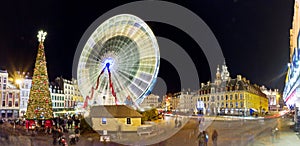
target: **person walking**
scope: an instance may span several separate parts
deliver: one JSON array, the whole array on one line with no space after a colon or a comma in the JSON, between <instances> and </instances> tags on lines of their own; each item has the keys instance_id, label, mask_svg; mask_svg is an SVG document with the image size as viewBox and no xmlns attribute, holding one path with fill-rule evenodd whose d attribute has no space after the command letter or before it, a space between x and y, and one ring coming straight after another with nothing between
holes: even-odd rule
<instances>
[{"instance_id":1,"label":"person walking","mask_svg":"<svg viewBox=\"0 0 300 146\"><path fill-rule=\"evenodd\" d=\"M75 127L75 132L74 130L75 133L75 137L77 143L79 141L80 131L78 127Z\"/></svg>"},{"instance_id":2,"label":"person walking","mask_svg":"<svg viewBox=\"0 0 300 146\"><path fill-rule=\"evenodd\" d=\"M217 140L218 134L216 130L214 130L212 136L213 146L217 146Z\"/></svg>"},{"instance_id":3,"label":"person walking","mask_svg":"<svg viewBox=\"0 0 300 146\"><path fill-rule=\"evenodd\" d=\"M52 129L52 135L53 141L53 145L56 145L57 144L57 140L59 136L58 133L58 132L55 126L53 126Z\"/></svg>"},{"instance_id":4,"label":"person walking","mask_svg":"<svg viewBox=\"0 0 300 146\"><path fill-rule=\"evenodd\" d=\"M275 129L272 129L271 131L271 135L272 143L276 142L275 141L275 131L276 133Z\"/></svg>"},{"instance_id":5,"label":"person walking","mask_svg":"<svg viewBox=\"0 0 300 146\"><path fill-rule=\"evenodd\" d=\"M202 131L201 130L198 136L198 140L199 146L204 146L205 141L205 137Z\"/></svg>"},{"instance_id":6,"label":"person walking","mask_svg":"<svg viewBox=\"0 0 300 146\"><path fill-rule=\"evenodd\" d=\"M209 137L207 132L205 131L203 131L204 139L204 146L208 146L207 143L208 145L208 141Z\"/></svg>"},{"instance_id":7,"label":"person walking","mask_svg":"<svg viewBox=\"0 0 300 146\"><path fill-rule=\"evenodd\" d=\"M74 126L77 127L79 126L80 122L79 118L77 117L76 117L74 122Z\"/></svg>"},{"instance_id":8,"label":"person walking","mask_svg":"<svg viewBox=\"0 0 300 146\"><path fill-rule=\"evenodd\" d=\"M68 125L68 129L72 129L72 125L73 121L71 118L72 117L68 117L67 123Z\"/></svg>"},{"instance_id":9,"label":"person walking","mask_svg":"<svg viewBox=\"0 0 300 146\"><path fill-rule=\"evenodd\" d=\"M178 120L176 116L175 121L175 128L177 128L178 124Z\"/></svg>"}]
</instances>

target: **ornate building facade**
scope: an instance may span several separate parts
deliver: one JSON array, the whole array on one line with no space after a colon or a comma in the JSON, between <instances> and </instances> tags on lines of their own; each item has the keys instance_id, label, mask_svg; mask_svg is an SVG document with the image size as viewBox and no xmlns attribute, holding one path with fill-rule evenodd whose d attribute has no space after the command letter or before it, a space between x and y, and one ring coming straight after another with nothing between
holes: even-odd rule
<instances>
[{"instance_id":1,"label":"ornate building facade","mask_svg":"<svg viewBox=\"0 0 300 146\"><path fill-rule=\"evenodd\" d=\"M1 98L0 102L1 102L0 106L1 118L17 118L19 117L20 101L20 90L15 86L11 83L9 82L8 77L8 72L5 70L0 70L0 100Z\"/></svg>"},{"instance_id":2,"label":"ornate building facade","mask_svg":"<svg viewBox=\"0 0 300 146\"><path fill-rule=\"evenodd\" d=\"M232 79L225 63L223 63L221 72L219 66L217 69L216 78L214 82L207 82L207 84L201 83L201 87L199 91L198 95L195 96L196 102L198 113L203 114L209 114L214 115L218 114L239 115L249 115L253 112L264 113L268 111L268 99L264 93L262 93L258 85L252 84L246 78L239 75L234 79Z\"/></svg>"},{"instance_id":3,"label":"ornate building facade","mask_svg":"<svg viewBox=\"0 0 300 146\"><path fill-rule=\"evenodd\" d=\"M282 105L280 105L280 101L281 95L278 90L279 89L273 89L275 90L269 89L268 90L265 86L261 86L260 88L263 93L266 94L267 97L269 102L268 105L269 103L269 110L279 110L277 109L282 108Z\"/></svg>"}]
</instances>

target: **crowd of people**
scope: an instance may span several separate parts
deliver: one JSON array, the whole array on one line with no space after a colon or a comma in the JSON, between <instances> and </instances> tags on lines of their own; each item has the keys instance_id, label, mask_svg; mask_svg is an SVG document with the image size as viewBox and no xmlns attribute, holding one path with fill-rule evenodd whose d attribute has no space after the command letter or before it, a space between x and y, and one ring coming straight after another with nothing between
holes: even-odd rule
<instances>
[{"instance_id":1,"label":"crowd of people","mask_svg":"<svg viewBox=\"0 0 300 146\"><path fill-rule=\"evenodd\" d=\"M69 133L70 144L76 144L79 140L80 132L80 128L79 130L81 117L80 115L62 115L64 116L59 116L52 119L38 120L28 120L24 118L22 120L21 118L15 119L9 119L1 118L0 120L0 124L9 123L14 126L23 127L22 129L25 129L28 134L33 136L42 135L52 135L53 141L53 145L59 144L65 146L68 144L66 136L66 133Z\"/></svg>"}]
</instances>

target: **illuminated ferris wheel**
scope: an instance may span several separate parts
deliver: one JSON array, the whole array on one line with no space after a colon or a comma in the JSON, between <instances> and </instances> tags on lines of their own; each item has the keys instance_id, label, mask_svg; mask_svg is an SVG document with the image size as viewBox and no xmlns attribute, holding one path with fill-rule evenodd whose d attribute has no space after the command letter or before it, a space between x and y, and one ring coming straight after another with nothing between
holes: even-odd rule
<instances>
[{"instance_id":1,"label":"illuminated ferris wheel","mask_svg":"<svg viewBox=\"0 0 300 146\"><path fill-rule=\"evenodd\" d=\"M159 54L159 49L156 38L151 30L145 22L136 16L128 14L121 14L110 18L97 27L89 38L85 44L80 56L78 64L77 72L78 86L83 96L85 97L84 108L90 105L115 105L122 104L138 106L142 102L144 97L149 94L152 89L157 77L159 66L160 57Z\"/></svg>"}]
</instances>

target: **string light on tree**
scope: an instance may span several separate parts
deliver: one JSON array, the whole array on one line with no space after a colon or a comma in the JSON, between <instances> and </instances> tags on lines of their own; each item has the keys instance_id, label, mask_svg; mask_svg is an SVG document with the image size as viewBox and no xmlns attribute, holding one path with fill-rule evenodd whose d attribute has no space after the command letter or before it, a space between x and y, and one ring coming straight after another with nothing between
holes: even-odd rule
<instances>
[{"instance_id":1,"label":"string light on tree","mask_svg":"<svg viewBox=\"0 0 300 146\"><path fill-rule=\"evenodd\" d=\"M26 116L26 119L49 119L53 118L52 103L49 88L49 84L47 71L45 54L44 47L43 43L44 43L47 33L42 30L40 32L39 30L37 37L39 42L38 51L36 59L34 71L32 79L32 85L30 91L29 99L28 104Z\"/></svg>"}]
</instances>

